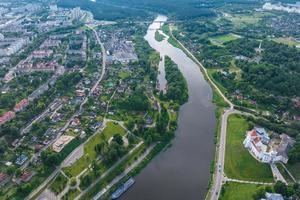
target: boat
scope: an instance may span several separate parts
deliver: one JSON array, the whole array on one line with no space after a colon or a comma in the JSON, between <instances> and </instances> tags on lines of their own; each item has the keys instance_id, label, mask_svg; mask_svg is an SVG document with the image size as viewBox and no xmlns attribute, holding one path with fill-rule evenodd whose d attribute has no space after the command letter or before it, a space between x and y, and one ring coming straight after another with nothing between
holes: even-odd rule
<instances>
[{"instance_id":1,"label":"boat","mask_svg":"<svg viewBox=\"0 0 300 200\"><path fill-rule=\"evenodd\" d=\"M129 179L114 192L112 193L111 198L112 199L116 199L118 198L130 188L135 182L136 181L132 178Z\"/></svg>"}]
</instances>

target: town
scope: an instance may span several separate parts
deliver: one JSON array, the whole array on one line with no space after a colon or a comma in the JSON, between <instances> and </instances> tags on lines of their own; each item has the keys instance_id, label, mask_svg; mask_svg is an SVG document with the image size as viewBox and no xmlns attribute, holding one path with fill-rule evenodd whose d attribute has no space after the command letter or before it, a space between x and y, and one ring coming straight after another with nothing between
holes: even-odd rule
<instances>
[{"instance_id":1,"label":"town","mask_svg":"<svg viewBox=\"0 0 300 200\"><path fill-rule=\"evenodd\" d=\"M114 180L116 176L121 184L130 174L138 172L133 169L143 164L144 158L156 155L149 152L161 150L165 144L160 142L172 137L172 133L176 127L178 100L159 96L156 86L157 67L160 57L145 42L140 35L132 35L136 31L146 30L147 26L142 25L126 26L112 22L95 21L92 14L77 7L72 9L62 8L53 3L26 3L18 1L0 4L1 18L0 38L1 82L0 110L1 142L0 152L2 159L0 166L0 192L5 195L4 199L30 199L34 197L38 199L84 199L93 197L99 190L93 189L98 185ZM123 167L132 169L120 179L118 175ZM140 63L147 63L142 68ZM110 195L109 191L102 195Z\"/></svg>"}]
</instances>

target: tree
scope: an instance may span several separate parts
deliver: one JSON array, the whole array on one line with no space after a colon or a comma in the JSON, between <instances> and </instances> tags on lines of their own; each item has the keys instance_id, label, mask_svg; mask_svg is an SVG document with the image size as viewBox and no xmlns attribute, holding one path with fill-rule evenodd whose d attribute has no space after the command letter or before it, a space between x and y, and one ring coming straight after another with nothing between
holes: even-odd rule
<instances>
[{"instance_id":1,"label":"tree","mask_svg":"<svg viewBox=\"0 0 300 200\"><path fill-rule=\"evenodd\" d=\"M122 136L119 134L115 134L113 137L113 142L114 140L117 144L121 145L125 144L124 143Z\"/></svg>"},{"instance_id":2,"label":"tree","mask_svg":"<svg viewBox=\"0 0 300 200\"><path fill-rule=\"evenodd\" d=\"M259 187L255 192L252 197L254 198L252 199L259 200L265 197L265 192L266 194L265 187L261 186L263 187Z\"/></svg>"},{"instance_id":3,"label":"tree","mask_svg":"<svg viewBox=\"0 0 300 200\"><path fill-rule=\"evenodd\" d=\"M43 151L41 155L41 158L44 164L52 167L57 166L59 163L59 155L53 152L49 151Z\"/></svg>"},{"instance_id":4,"label":"tree","mask_svg":"<svg viewBox=\"0 0 300 200\"><path fill-rule=\"evenodd\" d=\"M288 195L287 194L287 186L282 182L281 181L277 181L275 185L274 186L274 190L275 192L283 195L284 196Z\"/></svg>"}]
</instances>

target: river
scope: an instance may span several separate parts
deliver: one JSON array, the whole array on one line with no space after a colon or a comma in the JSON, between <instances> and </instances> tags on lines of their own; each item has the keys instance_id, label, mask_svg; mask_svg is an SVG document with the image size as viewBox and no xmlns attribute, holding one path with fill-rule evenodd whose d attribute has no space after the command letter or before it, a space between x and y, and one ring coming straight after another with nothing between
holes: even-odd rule
<instances>
[{"instance_id":1,"label":"river","mask_svg":"<svg viewBox=\"0 0 300 200\"><path fill-rule=\"evenodd\" d=\"M214 148L214 135L216 122L214 113L215 107L212 102L212 89L205 80L199 68L184 52L168 43L166 39L161 42L157 42L154 37L156 29L159 29L159 24L154 21L149 27L145 38L151 46L162 55L167 55L176 63L187 81L189 93L189 101L181 107L179 112L178 127L175 133L176 135L172 142L172 146L154 158L140 174L135 177L137 183L125 193L120 199L125 200L198 200L204 199L207 192L207 188L210 175L210 163L213 158ZM166 21L167 17L161 15L157 17L156 21Z\"/></svg>"}]
</instances>

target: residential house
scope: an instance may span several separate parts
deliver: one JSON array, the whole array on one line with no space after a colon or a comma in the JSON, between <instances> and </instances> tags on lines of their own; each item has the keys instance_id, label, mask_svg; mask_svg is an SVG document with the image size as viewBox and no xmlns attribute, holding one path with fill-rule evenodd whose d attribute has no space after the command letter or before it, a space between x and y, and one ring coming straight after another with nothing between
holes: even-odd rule
<instances>
[{"instance_id":1,"label":"residential house","mask_svg":"<svg viewBox=\"0 0 300 200\"><path fill-rule=\"evenodd\" d=\"M18 156L15 162L16 164L20 166L24 164L28 159L28 157L24 154L20 154L22 155Z\"/></svg>"}]
</instances>

